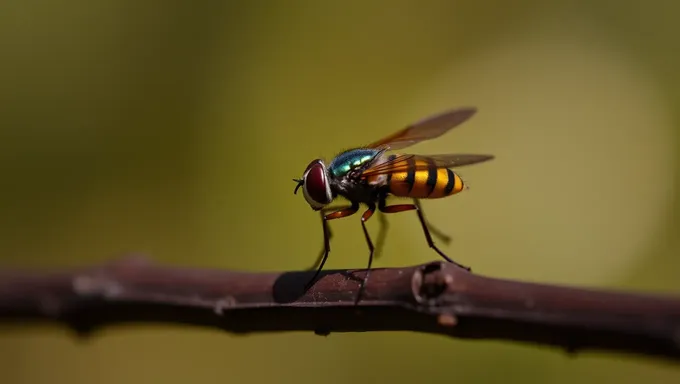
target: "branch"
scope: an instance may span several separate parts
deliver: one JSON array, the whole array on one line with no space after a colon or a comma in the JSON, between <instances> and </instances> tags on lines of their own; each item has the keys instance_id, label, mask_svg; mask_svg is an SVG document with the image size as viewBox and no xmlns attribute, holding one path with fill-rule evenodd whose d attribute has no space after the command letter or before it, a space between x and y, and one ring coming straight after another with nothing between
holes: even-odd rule
<instances>
[{"instance_id":1,"label":"branch","mask_svg":"<svg viewBox=\"0 0 680 384\"><path fill-rule=\"evenodd\" d=\"M331 332L412 331L475 339L504 339L560 347L570 352L585 350L617 351L680 360L680 298L573 288L496 279L473 274L447 263L434 262L413 267L373 269L361 302L355 308L354 299L364 271L325 271L309 292L302 289L314 272L253 273L161 266L140 258L127 258L102 266L52 272L24 271L0 271L0 321L21 323L36 320L61 322L84 336L103 326L122 323L157 322L212 327L235 333L278 331L313 331L324 336Z\"/></svg>"}]
</instances>

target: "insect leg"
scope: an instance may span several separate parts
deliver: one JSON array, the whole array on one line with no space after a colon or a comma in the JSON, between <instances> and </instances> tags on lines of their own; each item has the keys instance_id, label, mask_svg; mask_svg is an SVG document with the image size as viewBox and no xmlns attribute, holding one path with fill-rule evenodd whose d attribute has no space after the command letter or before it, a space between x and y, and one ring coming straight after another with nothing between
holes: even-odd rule
<instances>
[{"instance_id":1,"label":"insect leg","mask_svg":"<svg viewBox=\"0 0 680 384\"><path fill-rule=\"evenodd\" d=\"M354 203L349 207L338 210L327 215L323 215L323 212L321 213L322 217L322 222L324 238L324 253L319 266L314 275L310 280L305 286L305 291L308 290L319 275L326 261L330 251L330 232L328 224L328 220L336 219L346 217L351 215L357 212L359 207L359 203Z\"/></svg>"},{"instance_id":2,"label":"insect leg","mask_svg":"<svg viewBox=\"0 0 680 384\"><path fill-rule=\"evenodd\" d=\"M449 244L451 241L451 237L432 225L428 220L426 220L426 224L429 229L430 232L442 240L444 243ZM416 205L418 210L423 213L423 217L424 216L424 212L420 203L420 199L413 199L414 201L414 205Z\"/></svg>"},{"instance_id":3,"label":"insect leg","mask_svg":"<svg viewBox=\"0 0 680 384\"><path fill-rule=\"evenodd\" d=\"M332 211L337 210L341 210L346 209L352 206L336 206L334 207L327 207L323 208L319 211L322 223L322 225L325 230L327 234L328 239L329 243L333 235L332 231L330 226L326 225L324 218L325 214ZM326 248L324 240L324 245L322 245L319 255L314 263L308 270L314 270L318 267L321 262L326 262L324 257L326 254L325 250Z\"/></svg>"},{"instance_id":4,"label":"insect leg","mask_svg":"<svg viewBox=\"0 0 680 384\"><path fill-rule=\"evenodd\" d=\"M355 305L358 304L364 289L369 277L373 259L374 251L374 246L372 242L369 234L367 230L365 222L372 216L376 209L375 204L370 203L368 209L364 213L361 218L361 222L363 231L368 245L369 251L369 257L368 264L365 275L355 300Z\"/></svg>"},{"instance_id":5,"label":"insect leg","mask_svg":"<svg viewBox=\"0 0 680 384\"><path fill-rule=\"evenodd\" d=\"M471 268L460 264L454 261L447 256L434 244L423 215L417 204L399 204L387 206L384 199L381 199L378 207L381 212L388 213L395 213L413 210L416 210L428 244L430 248L434 249L442 258L451 263L469 271L471 270Z\"/></svg>"},{"instance_id":6,"label":"insect leg","mask_svg":"<svg viewBox=\"0 0 680 384\"><path fill-rule=\"evenodd\" d=\"M380 227L377 239L375 243L375 252L374 257L377 261L382 255L382 252L386 238L387 232L389 228L389 223L384 214L381 213L377 215Z\"/></svg>"}]
</instances>

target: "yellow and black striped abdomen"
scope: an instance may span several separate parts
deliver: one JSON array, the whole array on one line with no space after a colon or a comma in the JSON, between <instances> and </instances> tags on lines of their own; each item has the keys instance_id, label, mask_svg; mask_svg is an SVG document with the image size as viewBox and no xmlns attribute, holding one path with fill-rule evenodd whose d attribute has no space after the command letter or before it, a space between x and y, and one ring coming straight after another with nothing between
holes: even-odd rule
<instances>
[{"instance_id":1,"label":"yellow and black striped abdomen","mask_svg":"<svg viewBox=\"0 0 680 384\"><path fill-rule=\"evenodd\" d=\"M391 194L402 197L423 198L443 198L460 192L464 189L464 184L461 178L454 172L447 168L438 168L431 162L409 159L408 168L406 171L397 172L387 175L387 185ZM421 168L416 171L416 165ZM423 165L427 165L427 168L422 168Z\"/></svg>"}]
</instances>

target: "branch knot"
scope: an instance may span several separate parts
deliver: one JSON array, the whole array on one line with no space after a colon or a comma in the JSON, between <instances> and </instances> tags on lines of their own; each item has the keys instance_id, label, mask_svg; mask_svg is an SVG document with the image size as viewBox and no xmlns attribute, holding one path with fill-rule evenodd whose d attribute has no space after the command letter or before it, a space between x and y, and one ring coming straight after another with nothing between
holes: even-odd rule
<instances>
[{"instance_id":1,"label":"branch knot","mask_svg":"<svg viewBox=\"0 0 680 384\"><path fill-rule=\"evenodd\" d=\"M441 295L445 293L452 282L453 284L453 278L443 272L443 262L435 262L426 264L417 269L413 277L412 285L414 296L417 302L431 306L434 306L440 303Z\"/></svg>"}]
</instances>

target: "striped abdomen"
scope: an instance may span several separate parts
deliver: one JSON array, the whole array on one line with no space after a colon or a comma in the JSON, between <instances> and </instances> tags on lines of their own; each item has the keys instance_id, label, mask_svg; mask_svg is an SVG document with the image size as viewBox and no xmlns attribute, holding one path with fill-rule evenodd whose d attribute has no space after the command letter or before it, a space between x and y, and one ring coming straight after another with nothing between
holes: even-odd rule
<instances>
[{"instance_id":1,"label":"striped abdomen","mask_svg":"<svg viewBox=\"0 0 680 384\"><path fill-rule=\"evenodd\" d=\"M461 192L464 187L463 180L454 172L447 168L438 168L432 161L407 159L407 170L388 174L385 182L390 193L396 196L418 198L443 198ZM416 165L420 168L416 171Z\"/></svg>"}]
</instances>

